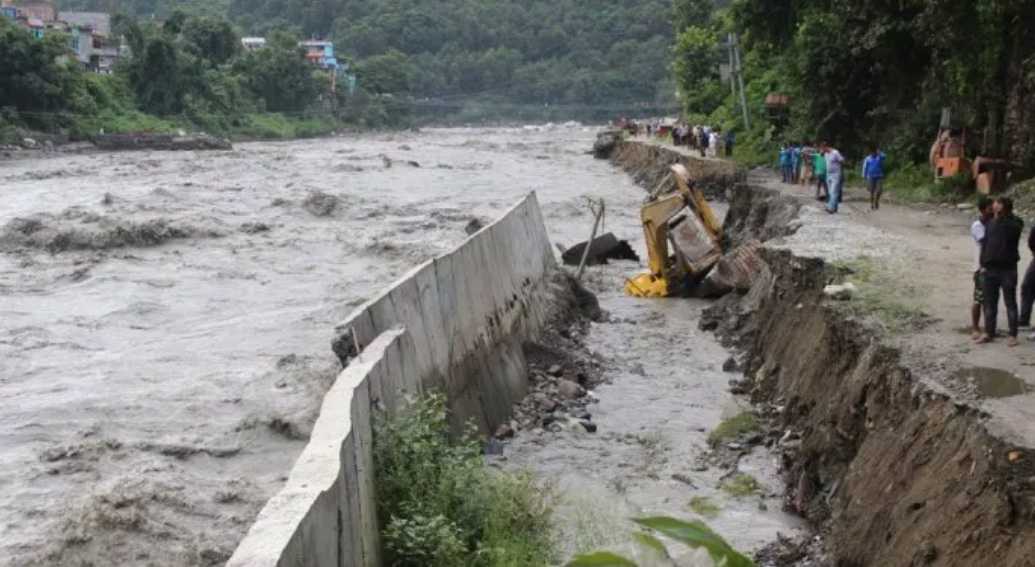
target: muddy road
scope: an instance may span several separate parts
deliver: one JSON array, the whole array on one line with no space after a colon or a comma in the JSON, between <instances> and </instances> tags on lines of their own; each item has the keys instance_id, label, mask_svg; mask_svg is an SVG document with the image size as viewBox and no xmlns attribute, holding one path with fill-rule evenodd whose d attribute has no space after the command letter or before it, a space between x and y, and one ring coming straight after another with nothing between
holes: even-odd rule
<instances>
[{"instance_id":1,"label":"muddy road","mask_svg":"<svg viewBox=\"0 0 1035 567\"><path fill-rule=\"evenodd\" d=\"M152 152L55 156L0 162L0 296L0 565L214 565L226 560L267 498L277 491L304 445L323 394L339 370L329 346L333 325L370 295L419 263L461 242L471 219L493 219L529 190L537 190L552 239L565 245L585 238L592 222L582 196L604 197L608 203L607 228L639 244L638 207L644 193L625 175L587 155L595 131L580 127L430 130L421 133L240 145L231 152ZM603 344L620 345L619 336L602 334ZM709 422L718 420L717 409L708 408Z\"/></svg>"}]
</instances>

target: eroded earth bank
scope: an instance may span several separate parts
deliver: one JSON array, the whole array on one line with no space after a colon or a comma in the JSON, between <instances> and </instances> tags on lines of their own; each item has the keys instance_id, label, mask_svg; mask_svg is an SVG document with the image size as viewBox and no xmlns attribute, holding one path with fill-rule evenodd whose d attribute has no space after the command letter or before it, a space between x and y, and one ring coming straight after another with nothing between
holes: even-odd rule
<instances>
[{"instance_id":1,"label":"eroded earth bank","mask_svg":"<svg viewBox=\"0 0 1035 567\"><path fill-rule=\"evenodd\" d=\"M844 259L867 253L892 266L912 250L888 234L849 216L829 217L808 204L808 198L761 186L766 181L757 174L731 191L725 234L733 243L756 237L765 240L762 268L749 292L728 296L706 310L701 328L715 330L727 346L737 349L747 375L743 383L735 384L783 434L775 446L783 457L782 475L788 491L788 509L805 517L822 535L829 560L840 565L1032 565L1035 491L1035 458L1025 424L1010 419L1014 413L991 393L986 397L952 379L961 357L926 340L923 320L908 332L895 334L857 302L835 300L823 293L826 285L860 277ZM624 168L649 169L656 149L632 143L620 148ZM1026 387L1007 395L1024 395Z\"/></svg>"}]
</instances>

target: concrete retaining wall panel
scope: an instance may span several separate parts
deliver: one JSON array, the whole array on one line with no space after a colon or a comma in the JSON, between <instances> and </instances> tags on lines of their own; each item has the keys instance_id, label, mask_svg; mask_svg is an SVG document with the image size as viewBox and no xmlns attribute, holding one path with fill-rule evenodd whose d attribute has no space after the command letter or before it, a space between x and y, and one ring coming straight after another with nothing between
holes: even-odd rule
<instances>
[{"instance_id":1,"label":"concrete retaining wall panel","mask_svg":"<svg viewBox=\"0 0 1035 567\"><path fill-rule=\"evenodd\" d=\"M527 365L521 345L538 337L545 323L548 288L544 280L556 264L534 193L510 209L501 219L470 237L459 248L419 267L352 313L335 331L341 335L349 332L360 350L327 394L310 441L281 492L269 501L228 564L232 567L377 566L381 564L374 472L372 411L383 411L388 417L404 410L410 399L421 391L444 390L450 407L453 428L458 431L470 419L484 432L490 432L510 417L512 405L527 393Z\"/></svg>"}]
</instances>

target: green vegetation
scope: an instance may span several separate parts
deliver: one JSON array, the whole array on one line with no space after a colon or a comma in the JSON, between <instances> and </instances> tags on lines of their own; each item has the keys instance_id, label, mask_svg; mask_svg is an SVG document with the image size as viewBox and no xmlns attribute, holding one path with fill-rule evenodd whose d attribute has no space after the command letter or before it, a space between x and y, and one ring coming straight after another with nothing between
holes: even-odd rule
<instances>
[{"instance_id":1,"label":"green vegetation","mask_svg":"<svg viewBox=\"0 0 1035 567\"><path fill-rule=\"evenodd\" d=\"M675 0L678 12L673 68L684 110L692 119L738 130L735 158L749 165L772 164L781 141L829 139L850 161L861 160L869 143L879 143L888 155L889 189L906 200L941 200L960 197L957 180L934 186L927 163L943 108L951 108L954 123L967 129L967 154L1009 158L1022 175L1035 171L1035 115L1014 112L1030 103L1025 95L1035 86L1035 23L1035 0L978 0L970 3L947 0L909 0L889 4L867 0L852 3L805 0L787 2ZM730 32L740 35L748 110L752 119L751 131L744 131L738 102L716 71L728 58L720 42ZM769 114L764 101L769 93L787 95L791 101L785 111Z\"/></svg>"},{"instance_id":2,"label":"green vegetation","mask_svg":"<svg viewBox=\"0 0 1035 567\"><path fill-rule=\"evenodd\" d=\"M408 125L409 115L381 96L360 90L349 94L345 88L332 92L330 74L309 65L298 45L298 36L286 31L271 31L265 48L244 53L237 29L223 18L172 13L162 24L120 16L113 18L113 28L125 37L133 55L120 62L112 76L85 72L71 55L68 37L52 31L39 41L4 17L0 19L0 137L9 142L19 142L21 129L63 133L79 140L100 133L143 132L173 132L179 130L202 130L215 135L249 138L286 138L324 135L344 126L379 127Z\"/></svg>"},{"instance_id":3,"label":"green vegetation","mask_svg":"<svg viewBox=\"0 0 1035 567\"><path fill-rule=\"evenodd\" d=\"M905 282L909 281L901 271L869 257L861 257L850 261L835 263L834 268L843 275L845 280L856 285L857 289L850 301L841 302L840 306L855 316L875 320L886 330L892 333L901 333L923 327L930 322L930 318L922 308L923 292Z\"/></svg>"},{"instance_id":4,"label":"green vegetation","mask_svg":"<svg viewBox=\"0 0 1035 567\"><path fill-rule=\"evenodd\" d=\"M750 412L745 411L735 416L722 421L708 436L708 442L710 446L716 447L727 441L735 439L743 435L759 431L761 426L755 415Z\"/></svg>"},{"instance_id":5,"label":"green vegetation","mask_svg":"<svg viewBox=\"0 0 1035 567\"><path fill-rule=\"evenodd\" d=\"M528 474L512 474L489 470L486 466L479 445L473 438L454 440L450 438L444 401L441 396L431 396L413 404L406 415L378 424L375 433L375 455L377 496L386 563L398 567L450 567L458 565L494 567L537 567L552 563L555 548L551 536L549 493Z\"/></svg>"},{"instance_id":6,"label":"green vegetation","mask_svg":"<svg viewBox=\"0 0 1035 567\"><path fill-rule=\"evenodd\" d=\"M179 8L186 13L230 20L243 34L267 36L276 30L290 30L302 37L322 37L335 41L338 59L350 61L356 69L360 87L372 94L391 94L406 101L408 113L418 119L454 122L509 119L552 120L589 119L608 120L622 114L646 115L670 113L676 108L675 87L669 75L672 0L645 0L638 2L588 2L584 0L532 0L516 3L505 0L439 0L433 3L396 0L218 0L207 4L198 0L122 0L116 5L130 16L140 18L169 18ZM63 5L78 9L109 9L111 0L64 0Z\"/></svg>"},{"instance_id":7,"label":"green vegetation","mask_svg":"<svg viewBox=\"0 0 1035 567\"><path fill-rule=\"evenodd\" d=\"M740 498L746 497L757 493L761 490L761 486L757 480L751 475L744 473L739 473L722 482L721 488L733 497Z\"/></svg>"},{"instance_id":8,"label":"green vegetation","mask_svg":"<svg viewBox=\"0 0 1035 567\"><path fill-rule=\"evenodd\" d=\"M713 502L710 498L702 496L695 496L690 501L689 506L692 511L705 518L713 518L717 516L721 510L719 506Z\"/></svg>"},{"instance_id":9,"label":"green vegetation","mask_svg":"<svg viewBox=\"0 0 1035 567\"><path fill-rule=\"evenodd\" d=\"M747 557L736 551L719 535L702 522L680 520L668 517L651 517L632 520L646 530L633 535L635 539L655 560L654 565L658 561L671 562L671 556L665 544L653 534L656 533L681 543L693 549L705 549L715 565L725 567L751 567L755 564ZM568 563L566 567L637 567L637 563L614 553L602 551L578 556Z\"/></svg>"}]
</instances>

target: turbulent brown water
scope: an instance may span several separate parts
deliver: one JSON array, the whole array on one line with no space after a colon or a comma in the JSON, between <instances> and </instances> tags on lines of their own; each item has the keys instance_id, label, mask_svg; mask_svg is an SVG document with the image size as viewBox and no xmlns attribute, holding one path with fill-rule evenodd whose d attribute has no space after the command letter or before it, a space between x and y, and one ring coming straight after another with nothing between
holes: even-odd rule
<instances>
[{"instance_id":1,"label":"turbulent brown water","mask_svg":"<svg viewBox=\"0 0 1035 567\"><path fill-rule=\"evenodd\" d=\"M0 405L0 565L102 564L207 565L225 561L266 499L279 488L304 444L322 396L338 370L329 346L332 327L359 303L420 262L461 242L470 219L492 220L528 191L537 191L552 238L566 245L585 238L592 222L582 196L605 197L609 208L607 226L640 247L638 209L643 192L626 176L584 154L594 139L589 128L571 127L431 130L419 133L241 145L229 152L154 152L55 156L0 162ZM720 349L708 347L709 365L724 356Z\"/></svg>"}]
</instances>

